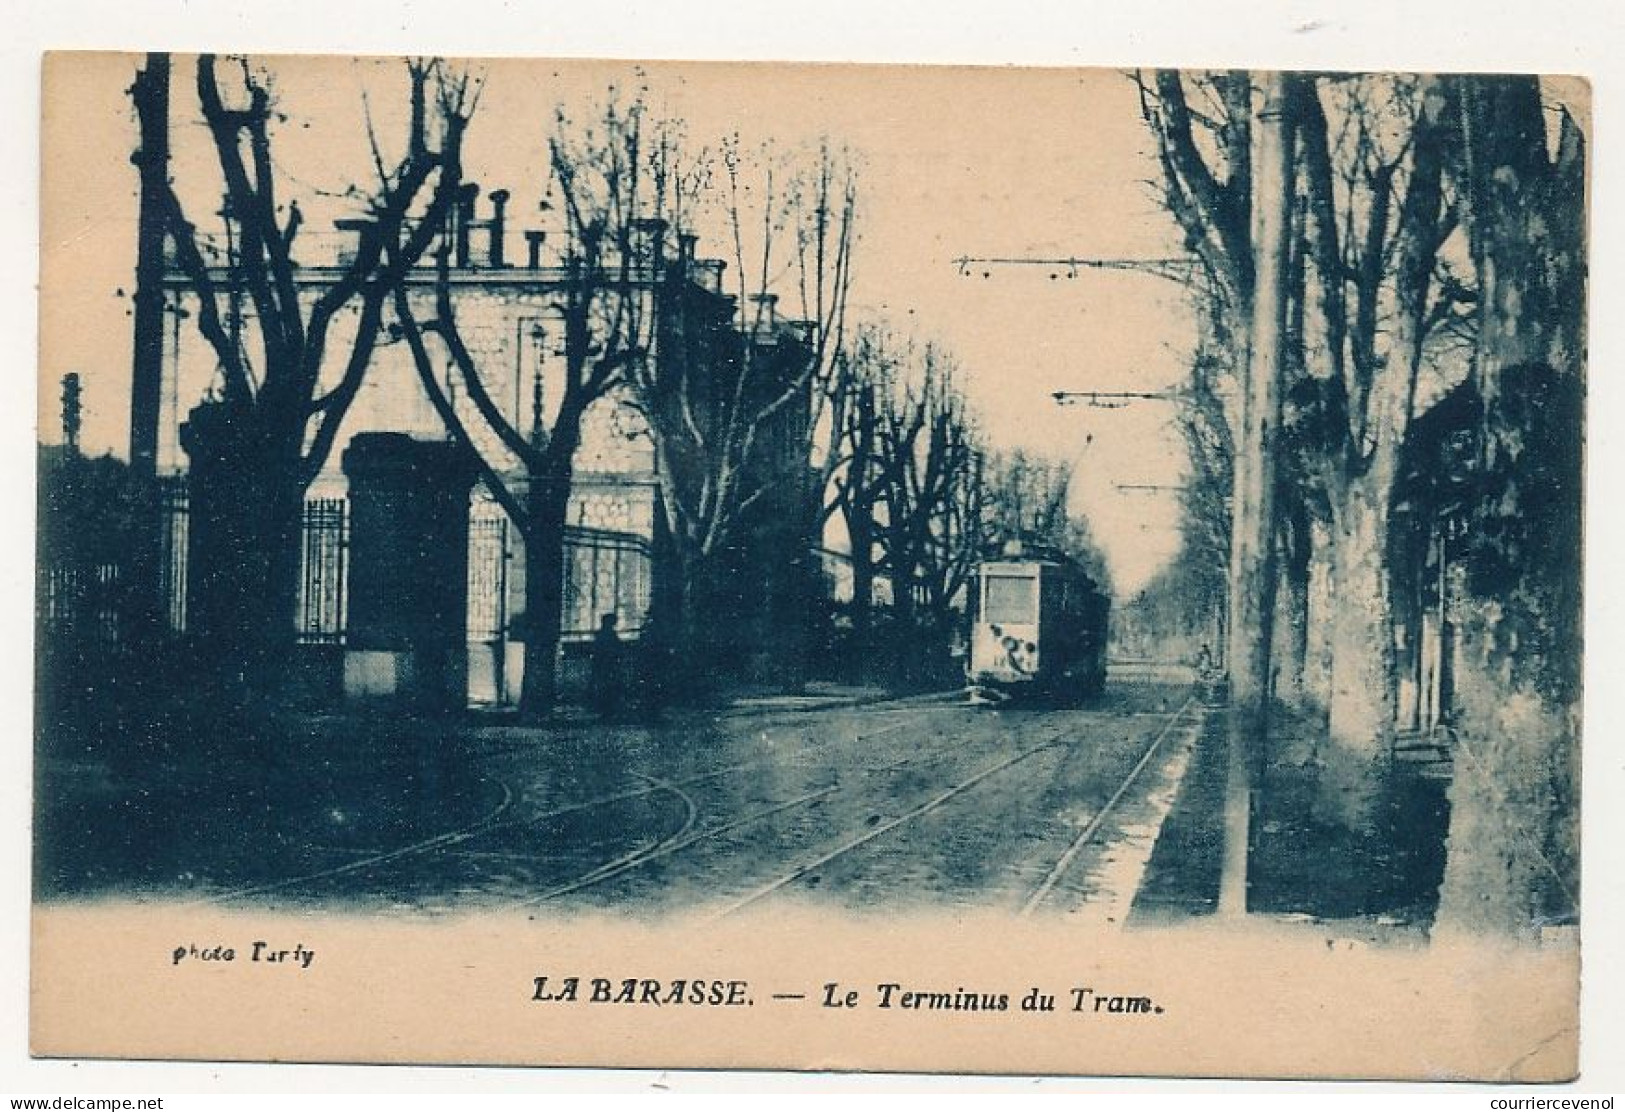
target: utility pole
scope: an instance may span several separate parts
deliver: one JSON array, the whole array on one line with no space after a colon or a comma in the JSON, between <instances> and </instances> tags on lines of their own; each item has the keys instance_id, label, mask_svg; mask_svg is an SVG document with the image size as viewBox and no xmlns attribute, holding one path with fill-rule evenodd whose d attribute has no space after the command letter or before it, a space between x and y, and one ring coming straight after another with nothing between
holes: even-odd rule
<instances>
[{"instance_id":1,"label":"utility pole","mask_svg":"<svg viewBox=\"0 0 1625 1112\"><path fill-rule=\"evenodd\" d=\"M137 234L136 280L133 301L133 348L129 447L132 484L138 500L137 527L124 579L126 608L134 625L134 642L139 644L156 636L163 605L160 599L160 504L157 487L157 455L162 392L163 364L165 244L167 235L167 197L170 154L169 131L170 56L166 53L152 52L130 88L139 123L139 145L132 157L140 182Z\"/></svg>"},{"instance_id":2,"label":"utility pole","mask_svg":"<svg viewBox=\"0 0 1625 1112\"><path fill-rule=\"evenodd\" d=\"M140 184L134 302L134 334L130 428L130 464L139 481L156 477L156 459L162 383L164 246L166 237L165 194L168 187L170 55L149 52L145 68L138 72L130 91L138 114L140 143L132 159L139 171Z\"/></svg>"},{"instance_id":3,"label":"utility pole","mask_svg":"<svg viewBox=\"0 0 1625 1112\"><path fill-rule=\"evenodd\" d=\"M61 418L64 447L69 457L78 457L80 448L80 435L82 424L82 395L80 375L75 371L64 375L61 381L61 395L62 411Z\"/></svg>"},{"instance_id":4,"label":"utility pole","mask_svg":"<svg viewBox=\"0 0 1625 1112\"><path fill-rule=\"evenodd\" d=\"M1253 811L1262 771L1264 742L1268 725L1268 684L1275 587L1274 500L1281 380L1285 357L1287 282L1292 176L1292 138L1286 112L1288 76L1277 72L1263 77L1264 102L1252 129L1252 245L1254 274L1249 353L1243 372L1241 419L1234 462L1229 604L1229 750L1219 914L1242 917L1247 912L1247 870Z\"/></svg>"}]
</instances>

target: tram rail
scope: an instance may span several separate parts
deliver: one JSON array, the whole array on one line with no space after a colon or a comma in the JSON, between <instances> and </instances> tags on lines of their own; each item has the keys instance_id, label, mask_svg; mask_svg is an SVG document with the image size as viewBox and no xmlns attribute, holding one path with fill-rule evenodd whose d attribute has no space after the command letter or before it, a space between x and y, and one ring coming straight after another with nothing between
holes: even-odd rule
<instances>
[{"instance_id":1,"label":"tram rail","mask_svg":"<svg viewBox=\"0 0 1625 1112\"><path fill-rule=\"evenodd\" d=\"M812 786L791 798L774 800L745 814L723 814L720 824L704 826L705 807L689 788L739 775L768 763L799 762L815 750L858 747L904 727L907 721L896 721L847 736L832 746L809 739L787 752L780 748L755 758L685 776L663 778L632 771L642 784L529 813L514 813L522 793L506 780L497 781L502 793L497 805L474 822L355 860L204 896L195 903L223 904L281 892L318 887L441 854L481 855L464 847L476 840L651 795L671 796L681 807L679 822L667 832L531 894L491 905L514 910L541 905L597 886L790 811L838 796L852 785L841 782ZM1067 726L1034 744L980 767L929 794L903 812L876 824L873 815L864 829L835 832L835 844L765 880L730 901L715 917L731 916L781 892L833 862L850 857L888 835L964 799L979 786L1044 752L1076 745L1066 737L1076 726ZM1018 912L1027 917L1054 900L1064 881L1198 698L1193 692L1167 719L1102 806L1066 845ZM950 747L936 747L880 764L854 764L846 771L882 775L956 759L961 755ZM544 860L541 854L518 852L493 855L513 861Z\"/></svg>"}]
</instances>

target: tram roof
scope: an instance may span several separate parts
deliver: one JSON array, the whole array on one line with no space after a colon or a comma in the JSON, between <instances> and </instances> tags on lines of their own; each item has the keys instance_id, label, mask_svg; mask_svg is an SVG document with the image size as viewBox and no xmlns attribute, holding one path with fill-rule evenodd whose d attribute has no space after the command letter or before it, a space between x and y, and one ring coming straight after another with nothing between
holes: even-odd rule
<instances>
[{"instance_id":1,"label":"tram roof","mask_svg":"<svg viewBox=\"0 0 1625 1112\"><path fill-rule=\"evenodd\" d=\"M1019 556L1007 555L981 561L976 567L977 576L996 575L1030 575L1042 573L1043 569L1054 569L1082 580L1097 592L1102 589L1094 576L1079 562L1063 553L1047 550Z\"/></svg>"}]
</instances>

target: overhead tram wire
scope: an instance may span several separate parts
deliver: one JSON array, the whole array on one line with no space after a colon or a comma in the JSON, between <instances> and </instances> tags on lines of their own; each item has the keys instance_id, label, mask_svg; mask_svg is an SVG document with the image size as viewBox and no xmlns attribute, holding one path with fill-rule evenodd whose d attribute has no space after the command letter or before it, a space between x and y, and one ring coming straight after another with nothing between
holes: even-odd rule
<instances>
[{"instance_id":1,"label":"overhead tram wire","mask_svg":"<svg viewBox=\"0 0 1625 1112\"><path fill-rule=\"evenodd\" d=\"M1195 259L1187 257L1140 258L1104 257L976 256L964 255L952 260L961 277L971 277L978 267L984 279L991 278L993 267L1019 266L1051 268L1050 281L1059 280L1064 269L1066 279L1075 279L1082 270L1112 271L1144 274L1184 285L1190 284L1198 265ZM1188 398L1188 391L1177 388L1155 391L1055 391L1050 395L1059 405L1069 405L1080 401L1093 408L1123 408L1132 401L1149 400L1182 402Z\"/></svg>"},{"instance_id":2,"label":"overhead tram wire","mask_svg":"<svg viewBox=\"0 0 1625 1112\"><path fill-rule=\"evenodd\" d=\"M1054 391L1049 396L1059 405L1072 405L1080 402L1093 408L1114 409L1126 407L1130 402L1140 400L1181 402L1188 399L1190 393L1180 387L1156 391Z\"/></svg>"},{"instance_id":3,"label":"overhead tram wire","mask_svg":"<svg viewBox=\"0 0 1625 1112\"><path fill-rule=\"evenodd\" d=\"M1050 280L1058 280L1064 271L1066 279L1075 279L1082 270L1114 271L1146 274L1182 284L1189 283L1196 265L1194 260L1178 257L1158 258L1052 257L999 256L974 256L964 255L952 260L961 277L971 277L979 267L982 279L991 278L993 267L1022 266L1047 267L1051 269Z\"/></svg>"}]
</instances>

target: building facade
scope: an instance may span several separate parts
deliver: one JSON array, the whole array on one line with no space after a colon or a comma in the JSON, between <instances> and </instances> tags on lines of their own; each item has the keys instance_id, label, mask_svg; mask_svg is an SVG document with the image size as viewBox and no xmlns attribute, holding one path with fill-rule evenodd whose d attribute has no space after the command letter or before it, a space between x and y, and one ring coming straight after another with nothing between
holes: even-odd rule
<instances>
[{"instance_id":1,"label":"building facade","mask_svg":"<svg viewBox=\"0 0 1625 1112\"><path fill-rule=\"evenodd\" d=\"M583 418L568 509L561 617L561 665L568 679L603 615L614 614L623 637L636 640L651 618L670 555L655 441L634 387L623 384L591 403ZM516 231L505 221L506 193L494 192L480 215L476 190L469 189L447 236L449 285L459 330L488 394L508 425L533 441L549 436L559 413L563 359L561 306L569 276L565 259L542 229ZM387 322L324 465L307 493L295 629L315 657L350 653L352 482L342 463L358 438L391 433L433 443L449 437L406 342ZM522 685L526 561L521 533L483 482L467 498L467 556L447 566L466 568L466 688L470 703L514 703ZM157 440L158 469L169 489L164 579L170 626L183 634L198 584L186 497L190 464L182 432L195 408L217 395L219 369L215 351L193 324L197 294L174 265L166 276L162 408ZM698 378L721 392L735 384L745 346L803 351L802 330L772 315L769 329L748 336L737 327L737 305L722 289L723 263L697 258L693 236L665 239L656 228L641 286L662 344L679 331L703 336L686 354L700 358ZM511 490L524 490L524 473L480 414L458 371L449 364L437 368L437 379L477 450ZM754 467L805 473L809 405L804 397L775 417ZM734 554L734 571L768 597L787 554L783 539L756 545L764 530L756 527ZM229 251L216 257L230 334L251 353L255 325L249 301L231 294ZM334 385L355 339L359 311L351 306L331 325L322 390ZM342 234L328 245L329 263L299 269L300 297L314 300L343 272L347 239ZM428 261L407 276L408 296L420 321L434 317L438 269ZM766 388L780 389L799 369L793 359L780 359ZM784 494L791 483L761 507L775 523L786 521ZM350 690L375 690L346 669Z\"/></svg>"}]
</instances>

